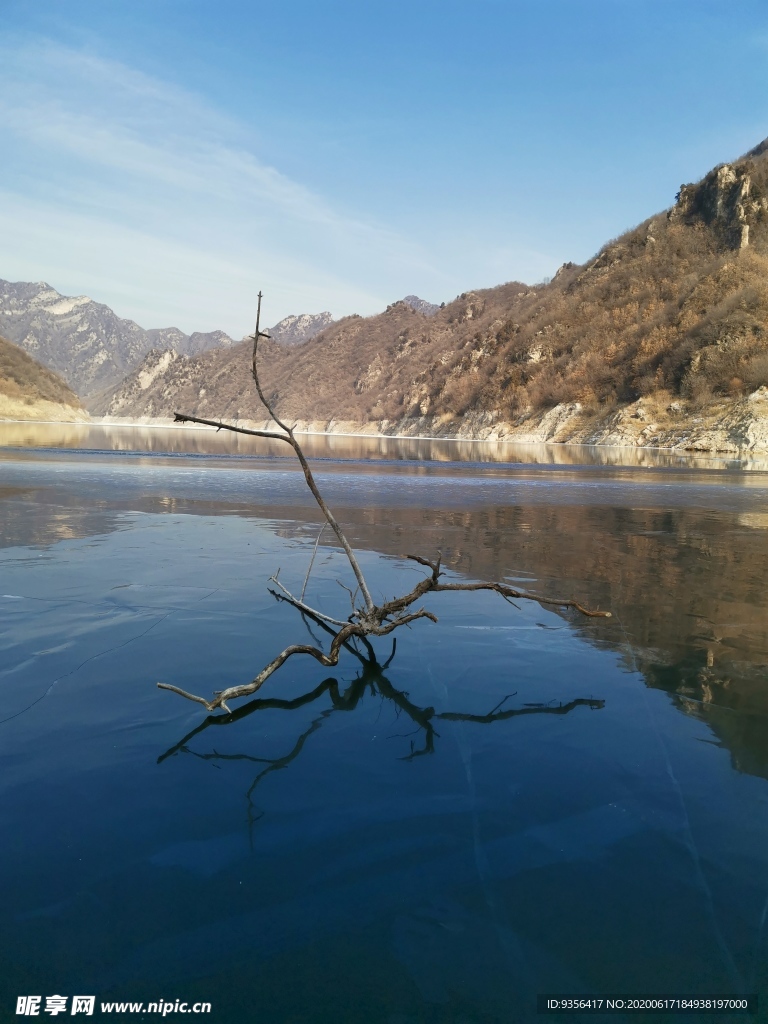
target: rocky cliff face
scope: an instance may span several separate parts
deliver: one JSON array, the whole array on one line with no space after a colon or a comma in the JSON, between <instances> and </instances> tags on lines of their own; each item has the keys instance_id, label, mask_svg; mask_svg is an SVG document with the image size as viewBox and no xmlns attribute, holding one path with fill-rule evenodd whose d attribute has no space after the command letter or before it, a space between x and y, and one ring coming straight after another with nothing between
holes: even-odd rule
<instances>
[{"instance_id":1,"label":"rocky cliff face","mask_svg":"<svg viewBox=\"0 0 768 1024\"><path fill-rule=\"evenodd\" d=\"M94 415L121 420L171 420L174 412L194 405L199 415L212 417L222 415L239 418L250 408L255 408L258 400L250 373L250 344L246 340L222 352L208 352L196 357L186 358L171 350L150 352L133 372L127 375L118 387L92 396L89 402L89 411ZM280 347L272 342L275 350Z\"/></svg>"},{"instance_id":2,"label":"rocky cliff face","mask_svg":"<svg viewBox=\"0 0 768 1024\"><path fill-rule=\"evenodd\" d=\"M754 163L748 159L738 166L724 164L714 169L699 183L682 185L676 199L676 204L669 214L670 219L681 220L690 225L701 223L715 230L727 247L734 249L744 248L749 244L750 234L768 216L768 199L753 179ZM763 151L758 147L752 152L761 155Z\"/></svg>"},{"instance_id":3,"label":"rocky cliff face","mask_svg":"<svg viewBox=\"0 0 768 1024\"><path fill-rule=\"evenodd\" d=\"M46 283L13 283L0 280L0 332L40 362L60 374L79 395L85 398L106 388L116 386L153 348L162 347L192 355L211 348L226 348L235 343L221 331L187 336L176 328L148 332L132 321L120 318L108 307L85 296L71 297L62 295Z\"/></svg>"}]
</instances>

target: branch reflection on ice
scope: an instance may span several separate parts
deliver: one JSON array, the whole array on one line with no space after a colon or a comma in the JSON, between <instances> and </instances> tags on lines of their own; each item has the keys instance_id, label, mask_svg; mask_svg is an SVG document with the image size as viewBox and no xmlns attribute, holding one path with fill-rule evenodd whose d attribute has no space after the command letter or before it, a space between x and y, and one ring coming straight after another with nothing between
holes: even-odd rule
<instances>
[{"instance_id":1,"label":"branch reflection on ice","mask_svg":"<svg viewBox=\"0 0 768 1024\"><path fill-rule=\"evenodd\" d=\"M347 641L343 646L357 658L361 666L354 680L342 691L336 678L330 676L311 691L293 699L273 698L256 698L226 715L210 715L158 758L158 764L176 754L188 754L210 762L247 761L264 766L256 775L247 791L249 826L262 815L254 813L253 794L259 783L269 774L285 768L300 755L308 738L319 729L328 717L338 711L354 711L366 693L392 702L397 708L397 716L404 712L416 727L412 732L400 735L409 741L409 752L400 756L401 760L410 761L418 757L435 752L435 739L441 737L434 724L439 721L466 722L489 724L527 715L564 715L581 706L596 710L604 708L604 699L578 698L565 703L529 704L512 708L502 708L515 694L507 695L485 715L449 711L439 712L432 706L421 707L411 701L408 693L394 687L385 673L396 653L396 639L393 639L391 653L383 664L379 663L372 645L365 637L354 638L365 648L363 653L354 641ZM331 707L324 709L298 737L290 750L281 757L268 758L242 753L227 754L216 751L202 753L191 748L189 742L210 728L230 725L257 712L271 709L294 710L310 705L327 694L331 701ZM318 619L314 624L333 635L333 631ZM306 627L315 640L308 616L303 614Z\"/></svg>"}]
</instances>

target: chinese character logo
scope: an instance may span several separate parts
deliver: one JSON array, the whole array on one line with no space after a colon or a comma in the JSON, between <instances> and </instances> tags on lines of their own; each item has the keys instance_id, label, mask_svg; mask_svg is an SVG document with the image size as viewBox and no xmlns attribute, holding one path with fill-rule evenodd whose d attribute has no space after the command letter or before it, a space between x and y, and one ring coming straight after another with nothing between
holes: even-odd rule
<instances>
[{"instance_id":1,"label":"chinese character logo","mask_svg":"<svg viewBox=\"0 0 768 1024\"><path fill-rule=\"evenodd\" d=\"M21 996L17 998L17 1006L16 1015L28 1015L32 1016L39 1015L42 997L38 996Z\"/></svg>"},{"instance_id":2,"label":"chinese character logo","mask_svg":"<svg viewBox=\"0 0 768 1024\"><path fill-rule=\"evenodd\" d=\"M72 1003L71 1014L83 1013L87 1015L93 1015L95 1000L95 996L72 996Z\"/></svg>"}]
</instances>

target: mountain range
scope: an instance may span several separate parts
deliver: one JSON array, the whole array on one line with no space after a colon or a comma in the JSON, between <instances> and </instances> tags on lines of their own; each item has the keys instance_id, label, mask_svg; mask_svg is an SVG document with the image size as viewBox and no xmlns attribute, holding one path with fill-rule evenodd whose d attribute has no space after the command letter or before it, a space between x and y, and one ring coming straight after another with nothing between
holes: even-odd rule
<instances>
[{"instance_id":1,"label":"mountain range","mask_svg":"<svg viewBox=\"0 0 768 1024\"><path fill-rule=\"evenodd\" d=\"M467 292L439 307L410 295L373 317L349 316L333 323L329 313L284 318L261 345L262 383L279 415L305 428L333 431L640 445L730 451L768 449L768 140L732 163L718 165L698 182L681 185L673 204L607 244L585 264L565 263L551 281L532 286L518 282ZM1 330L72 381L92 413L130 419L170 418L174 413L255 422L264 420L250 375L251 345L220 334L186 336L173 329L147 332L88 299L66 299L44 285L15 285L16 293L2 299ZM91 327L98 311L102 321L98 340ZM118 345L116 320L123 331Z\"/></svg>"},{"instance_id":2,"label":"mountain range","mask_svg":"<svg viewBox=\"0 0 768 1024\"><path fill-rule=\"evenodd\" d=\"M83 400L106 388L116 386L149 351L159 345L184 354L195 355L210 348L227 348L235 343L221 331L189 336L175 328L146 331L133 321L120 318L107 306L83 295L75 297L64 296L46 283L16 283L0 280L0 334L21 347L38 361L61 375Z\"/></svg>"},{"instance_id":3,"label":"mountain range","mask_svg":"<svg viewBox=\"0 0 768 1024\"><path fill-rule=\"evenodd\" d=\"M110 308L85 296L65 296L46 283L12 282L0 280L0 335L20 346L39 362L60 374L86 403L115 388L135 369L150 352L169 351L181 356L192 357L208 351L229 349L237 343L223 331L185 333L176 327L145 330L133 321L121 318ZM332 323L334 319L329 311L318 314L302 314L285 318L268 331L275 340L288 345L301 344Z\"/></svg>"},{"instance_id":4,"label":"mountain range","mask_svg":"<svg viewBox=\"0 0 768 1024\"><path fill-rule=\"evenodd\" d=\"M768 449L768 150L765 142L735 162L717 166L699 182L681 186L672 205L606 245L584 265L565 263L550 282L534 286L516 282L462 294L442 308L421 310L408 298L371 317L350 316L331 324L300 346L262 345L262 382L278 413L306 428L337 431L670 446L723 450ZM100 402L96 412L121 417L167 417L178 411L207 418L263 419L250 376L250 345L243 343L181 362L168 356L162 366L156 356Z\"/></svg>"}]
</instances>

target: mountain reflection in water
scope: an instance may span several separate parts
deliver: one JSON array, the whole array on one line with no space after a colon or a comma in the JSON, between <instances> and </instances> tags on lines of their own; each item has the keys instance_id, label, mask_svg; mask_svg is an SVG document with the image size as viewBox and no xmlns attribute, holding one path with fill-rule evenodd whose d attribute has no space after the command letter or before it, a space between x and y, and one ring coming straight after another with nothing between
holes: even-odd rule
<instances>
[{"instance_id":1,"label":"mountain reflection in water","mask_svg":"<svg viewBox=\"0 0 768 1024\"><path fill-rule=\"evenodd\" d=\"M501 579L550 596L574 597L588 606L610 609L614 619L603 623L566 616L585 641L616 649L653 687L669 691L681 713L705 720L739 769L768 779L768 531L768 475L752 474L590 469L545 469L543 477L521 466L489 480L450 466L440 474L405 478L384 466L376 473L362 463L352 473L337 465L319 466L324 491L354 546L393 556L441 549L445 566L471 579ZM232 515L271 521L279 537L313 535L319 513L293 470L249 472L192 468L129 466L112 469L109 487L100 486L100 465L54 459L29 466L38 472L14 472L14 461L7 462L0 494L3 507L0 545L38 545L120 530L126 506L144 514ZM332 546L326 534L320 546Z\"/></svg>"},{"instance_id":2,"label":"mountain reflection in water","mask_svg":"<svg viewBox=\"0 0 768 1024\"><path fill-rule=\"evenodd\" d=\"M299 436L307 456L316 459L343 460L386 460L411 462L558 465L688 468L726 468L759 471L768 470L768 458L761 456L744 456L692 453L656 449L554 444L528 444L428 438L402 438L373 435L308 434ZM240 456L246 458L293 458L284 443L187 425L159 426L118 425L98 422L91 423L0 423L0 446L7 448L69 450L84 454L101 452L170 455Z\"/></svg>"}]
</instances>

